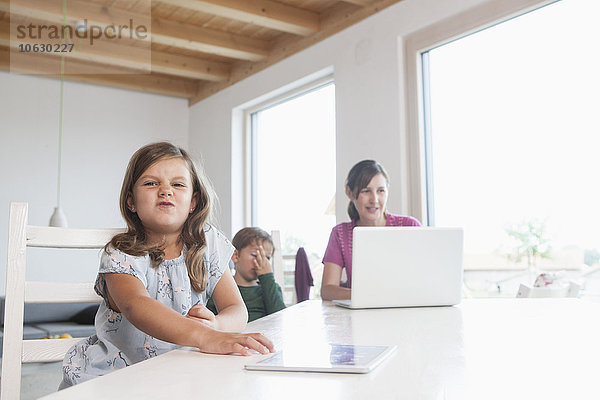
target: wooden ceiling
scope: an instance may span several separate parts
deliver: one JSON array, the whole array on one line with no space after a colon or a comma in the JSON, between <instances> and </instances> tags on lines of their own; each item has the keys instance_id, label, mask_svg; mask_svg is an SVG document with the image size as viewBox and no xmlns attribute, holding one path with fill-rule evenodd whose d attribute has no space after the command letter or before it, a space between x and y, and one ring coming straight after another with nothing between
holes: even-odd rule
<instances>
[{"instance_id":1,"label":"wooden ceiling","mask_svg":"<svg viewBox=\"0 0 600 400\"><path fill-rule=\"evenodd\" d=\"M135 0L0 0L0 68L18 73L39 74L59 79L62 61L64 79L186 98L191 105L287 57L324 39L401 0ZM40 50L39 46L53 38L56 43L64 43L50 35L51 29L39 30L41 26L77 29L84 20L89 27L93 26L104 33L93 42L89 41L94 31L88 28L89 38L67 37L74 46L70 51L61 52ZM148 27L146 35L142 29L134 34L120 36L118 43L113 38L117 33L109 27L124 27L133 20ZM24 51L27 44L38 44L37 51ZM130 24L132 33L137 28Z\"/></svg>"}]
</instances>

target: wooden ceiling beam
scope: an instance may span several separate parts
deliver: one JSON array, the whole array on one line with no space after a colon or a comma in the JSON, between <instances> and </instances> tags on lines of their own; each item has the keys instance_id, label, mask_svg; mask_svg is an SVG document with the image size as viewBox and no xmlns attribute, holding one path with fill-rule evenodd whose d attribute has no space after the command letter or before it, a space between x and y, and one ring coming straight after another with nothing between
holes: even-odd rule
<instances>
[{"instance_id":1,"label":"wooden ceiling beam","mask_svg":"<svg viewBox=\"0 0 600 400\"><path fill-rule=\"evenodd\" d=\"M373 0L341 0L343 1L347 3L348 3L360 6L366 6L370 5L375 1Z\"/></svg>"},{"instance_id":2,"label":"wooden ceiling beam","mask_svg":"<svg viewBox=\"0 0 600 400\"><path fill-rule=\"evenodd\" d=\"M187 56L155 51L151 52L151 71L155 72L189 78L215 82L227 81L230 75L230 68L222 63L213 62Z\"/></svg>"},{"instance_id":3,"label":"wooden ceiling beam","mask_svg":"<svg viewBox=\"0 0 600 400\"><path fill-rule=\"evenodd\" d=\"M227 80L229 76L229 66L222 63L201 60L193 57L172 54L163 52L151 51L149 44L146 48L121 45L105 41L99 40L90 46L87 42L82 43L75 38L75 50L63 53L49 53L48 55L56 57L63 55L68 59L95 62L134 70L143 73L157 72L186 78L204 80L216 82ZM39 39L26 38L11 42L9 33L2 31L0 35L0 45L14 49L18 49L19 45L28 44L33 45L41 43Z\"/></svg>"},{"instance_id":4,"label":"wooden ceiling beam","mask_svg":"<svg viewBox=\"0 0 600 400\"><path fill-rule=\"evenodd\" d=\"M256 0L252 1L244 0L157 0L163 3L184 8L256 25L302 36L308 36L318 31L320 26L318 13L269 0Z\"/></svg>"},{"instance_id":5,"label":"wooden ceiling beam","mask_svg":"<svg viewBox=\"0 0 600 400\"><path fill-rule=\"evenodd\" d=\"M76 70L85 68L90 70L91 74L69 74L64 76L65 80L138 91L182 98L190 98L197 92L198 86L197 81L169 77L158 74L128 74L125 69L117 69L108 66L92 65L76 60L68 60L66 69L71 66ZM47 71L60 71L60 58L41 55L33 55L34 62L30 62L20 65L11 64L10 50L5 47L0 47L0 70L8 71L14 73L26 74L41 77L59 79L59 74L47 74Z\"/></svg>"},{"instance_id":6,"label":"wooden ceiling beam","mask_svg":"<svg viewBox=\"0 0 600 400\"><path fill-rule=\"evenodd\" d=\"M256 61L266 58L269 53L269 42L244 36L177 22L155 19L126 10L113 7L107 8L97 4L74 0L69 0L67 12L67 24L75 26L77 22L83 19L87 19L89 25L93 24L103 28L110 25L127 25L131 16L134 21L148 20L152 24L148 29L148 39L155 43L247 61ZM10 0L0 0L0 11L8 12L12 14L46 21L62 25L64 20L62 10L56 7L57 2L49 2L45 0L21 0L10 2Z\"/></svg>"},{"instance_id":7,"label":"wooden ceiling beam","mask_svg":"<svg viewBox=\"0 0 600 400\"><path fill-rule=\"evenodd\" d=\"M267 59L255 63L241 62L232 67L230 79L226 82L199 82L199 90L196 96L190 99L190 106L246 78L251 75L264 69L302 50L307 48L348 27L402 0L378 0L367 6L360 8L350 4L346 4L341 7L337 7L328 13L321 16L321 30L310 36L304 37L299 40L291 35L287 35L273 43L273 51Z\"/></svg>"},{"instance_id":8,"label":"wooden ceiling beam","mask_svg":"<svg viewBox=\"0 0 600 400\"><path fill-rule=\"evenodd\" d=\"M199 27L189 24L181 23L165 20L161 20L153 19L151 36L154 43L166 45L189 50L217 55L237 59L249 61L258 61L267 57L269 53L269 43L266 41L207 28Z\"/></svg>"}]
</instances>

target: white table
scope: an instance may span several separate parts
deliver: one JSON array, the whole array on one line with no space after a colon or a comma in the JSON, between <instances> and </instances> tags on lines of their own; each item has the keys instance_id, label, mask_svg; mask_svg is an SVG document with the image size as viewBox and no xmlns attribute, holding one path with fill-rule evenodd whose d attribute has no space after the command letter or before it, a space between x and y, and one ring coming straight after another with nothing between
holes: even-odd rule
<instances>
[{"instance_id":1,"label":"white table","mask_svg":"<svg viewBox=\"0 0 600 400\"><path fill-rule=\"evenodd\" d=\"M488 299L482 300L467 300L455 307L364 310L344 310L328 302L308 301L249 324L246 331L260 331L272 339L278 348L311 346L322 343L377 345L397 344L398 350L368 375L347 374L247 371L242 367L248 362L265 356L249 357L209 355L190 350L177 350L51 395L44 399L157 399L162 398L187 399L461 399L600 399L600 304L574 299Z\"/></svg>"}]
</instances>

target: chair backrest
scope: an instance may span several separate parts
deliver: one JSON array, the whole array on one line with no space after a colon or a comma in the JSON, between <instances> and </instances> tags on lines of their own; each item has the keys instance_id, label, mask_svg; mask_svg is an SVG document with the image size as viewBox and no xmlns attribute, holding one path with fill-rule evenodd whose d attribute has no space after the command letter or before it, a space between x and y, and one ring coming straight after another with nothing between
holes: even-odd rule
<instances>
[{"instance_id":1,"label":"chair backrest","mask_svg":"<svg viewBox=\"0 0 600 400\"><path fill-rule=\"evenodd\" d=\"M284 260L290 260L295 259L295 255L283 255L281 241L280 231L274 229L271 233L274 247L274 251L271 264L273 269L275 281L278 283L282 290L285 304L288 306L296 303L296 293L293 281L294 281L294 270L286 270ZM286 285L286 280L291 283Z\"/></svg>"},{"instance_id":2,"label":"chair backrest","mask_svg":"<svg viewBox=\"0 0 600 400\"><path fill-rule=\"evenodd\" d=\"M280 231L276 230L271 231L271 236L273 243L274 250L273 253L271 265L272 266L275 280L283 290L284 288L284 270L282 250L281 243Z\"/></svg>"},{"instance_id":3,"label":"chair backrest","mask_svg":"<svg viewBox=\"0 0 600 400\"><path fill-rule=\"evenodd\" d=\"M15 399L20 398L21 370L21 363L61 361L68 349L82 338L23 340L24 303L99 303L101 299L93 290L93 282L77 283L26 281L26 247L82 249L101 249L115 234L125 231L121 229L75 229L33 226L27 224L28 216L28 203L11 203L10 207L7 257L4 335L0 392L0 400Z\"/></svg>"}]
</instances>

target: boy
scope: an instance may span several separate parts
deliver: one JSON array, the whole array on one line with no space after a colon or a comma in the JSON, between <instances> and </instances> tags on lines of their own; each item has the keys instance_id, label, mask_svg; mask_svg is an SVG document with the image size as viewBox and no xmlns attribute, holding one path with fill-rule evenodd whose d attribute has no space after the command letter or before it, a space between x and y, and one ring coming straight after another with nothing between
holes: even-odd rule
<instances>
[{"instance_id":1,"label":"boy","mask_svg":"<svg viewBox=\"0 0 600 400\"><path fill-rule=\"evenodd\" d=\"M236 271L234 277L248 311L248 322L255 320L285 308L281 288L275 281L270 261L274 249L271 236L261 228L249 227L241 230L234 236L232 243L235 248L232 258ZM206 306L215 314L218 314L214 303L211 298Z\"/></svg>"}]
</instances>

